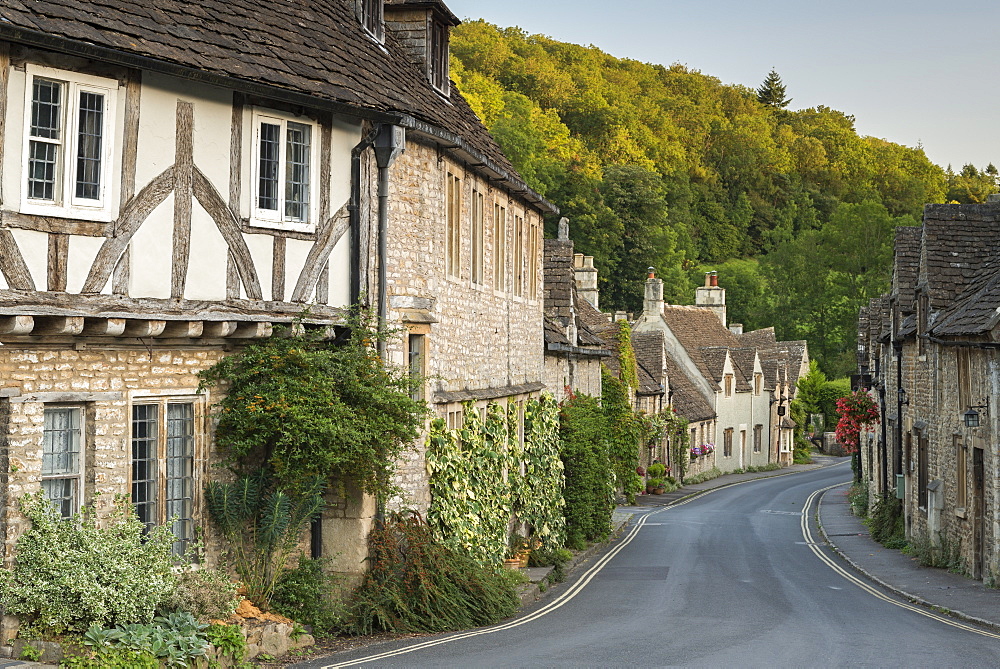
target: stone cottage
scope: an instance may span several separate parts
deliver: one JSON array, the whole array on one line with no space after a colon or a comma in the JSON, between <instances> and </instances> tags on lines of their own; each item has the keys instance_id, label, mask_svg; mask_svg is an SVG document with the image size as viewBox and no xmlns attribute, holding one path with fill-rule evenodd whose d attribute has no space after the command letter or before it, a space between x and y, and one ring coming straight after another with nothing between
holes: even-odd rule
<instances>
[{"instance_id":1,"label":"stone cottage","mask_svg":"<svg viewBox=\"0 0 1000 669\"><path fill-rule=\"evenodd\" d=\"M862 442L862 463L871 463L866 474L872 496L895 493L902 501L908 538L950 552L970 576L994 583L1000 574L1000 540L998 536L996 451L1000 389L1000 327L997 316L1000 311L1000 201L979 205L926 205L922 226L897 230L892 290L887 300L872 301L859 319L859 375L872 377L872 392L880 404L884 425Z\"/></svg>"},{"instance_id":2,"label":"stone cottage","mask_svg":"<svg viewBox=\"0 0 1000 669\"><path fill-rule=\"evenodd\" d=\"M43 0L0 7L0 443L0 530L7 562L23 525L13 501L40 488L65 515L103 492L102 500L129 493L143 522L156 525L172 517L179 552L205 523L201 492L214 457L208 409L217 398L198 389L198 374L249 339L269 336L274 326L289 323L308 307L307 323L323 327L338 323L349 304L370 304L383 322L405 330L382 354L426 379L421 393L441 416L460 421L462 400L520 402L542 390L542 216L556 210L527 187L448 78L448 34L456 19L442 2L333 0L287 5L179 1L162 6L134 0L97 4L65 0ZM340 555L340 570L359 572L374 507L357 496L334 506L314 535L314 551ZM400 468L400 480L418 509L430 501L421 449L415 447Z\"/></svg>"}]
</instances>

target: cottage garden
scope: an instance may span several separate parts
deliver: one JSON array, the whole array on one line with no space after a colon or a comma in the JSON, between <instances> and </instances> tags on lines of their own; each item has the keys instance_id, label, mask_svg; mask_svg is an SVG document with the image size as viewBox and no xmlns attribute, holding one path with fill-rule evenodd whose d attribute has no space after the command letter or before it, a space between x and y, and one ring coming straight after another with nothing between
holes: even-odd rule
<instances>
[{"instance_id":1,"label":"cottage garden","mask_svg":"<svg viewBox=\"0 0 1000 669\"><path fill-rule=\"evenodd\" d=\"M558 406L548 395L526 403L520 423L517 405L491 404L481 413L468 406L461 429L448 429L440 418L429 422L427 460L433 499L425 519L414 511L385 512L369 537L369 569L360 587L345 597L321 559L308 558L307 526L321 513L330 493L343 494L343 481L355 482L383 508L399 491L392 485L393 465L407 443L416 438L429 410L411 395L412 377L381 362L372 345L381 336L365 318L355 318L334 342L299 327L253 343L203 374L203 386L226 390L216 408L216 444L226 459L203 492L211 536L222 537L228 547L216 568L204 564L200 542L182 549L167 526L143 526L126 497L115 500L110 513L98 514L94 505L63 521L41 493L18 500L32 526L19 538L13 569L0 571L0 605L20 622L14 657L36 660L60 641L64 667L242 666L252 656L264 657L311 643L312 635L442 631L492 623L516 613L521 572L503 568L504 559L519 556L535 565L554 565L557 576L573 550L607 538L617 490L632 498L645 484L636 472L638 443L672 434L675 454L687 453L686 427L676 415L648 417L634 413L627 398L629 381L605 372L605 401L577 394ZM262 638L261 625L277 626L286 639L270 646Z\"/></svg>"}]
</instances>

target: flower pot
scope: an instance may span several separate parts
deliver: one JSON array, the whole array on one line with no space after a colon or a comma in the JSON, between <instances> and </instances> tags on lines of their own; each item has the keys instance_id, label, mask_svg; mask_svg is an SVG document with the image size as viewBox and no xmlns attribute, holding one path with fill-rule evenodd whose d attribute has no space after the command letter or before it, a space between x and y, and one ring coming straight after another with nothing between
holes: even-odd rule
<instances>
[{"instance_id":1,"label":"flower pot","mask_svg":"<svg viewBox=\"0 0 1000 669\"><path fill-rule=\"evenodd\" d=\"M515 570L520 568L521 564L521 560L518 558L509 558L504 560L504 566L509 569Z\"/></svg>"},{"instance_id":2,"label":"flower pot","mask_svg":"<svg viewBox=\"0 0 1000 669\"><path fill-rule=\"evenodd\" d=\"M660 495L664 493L665 491L665 487L658 487L654 489L653 494Z\"/></svg>"},{"instance_id":3,"label":"flower pot","mask_svg":"<svg viewBox=\"0 0 1000 669\"><path fill-rule=\"evenodd\" d=\"M523 549L517 552L517 556L520 562L520 567L525 569L528 565L529 559L530 557L531 549Z\"/></svg>"}]
</instances>

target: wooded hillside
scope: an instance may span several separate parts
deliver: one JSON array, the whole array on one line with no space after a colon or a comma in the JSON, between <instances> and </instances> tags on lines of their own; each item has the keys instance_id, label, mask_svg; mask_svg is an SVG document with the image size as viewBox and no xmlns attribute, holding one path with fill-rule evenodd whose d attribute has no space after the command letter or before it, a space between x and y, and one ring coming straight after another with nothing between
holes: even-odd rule
<instances>
[{"instance_id":1,"label":"wooded hillside","mask_svg":"<svg viewBox=\"0 0 1000 669\"><path fill-rule=\"evenodd\" d=\"M569 220L578 251L594 256L600 273L602 309L640 310L647 267L653 266L665 281L665 298L675 303L690 303L703 270L716 269L727 294L731 322L742 322L747 329L774 325L782 339L808 339L811 351L829 375L839 376L852 370L857 308L888 288L894 226L918 224L924 203L981 201L996 188L996 169L965 166L957 175L932 164L921 150L856 133L852 116L823 106L793 111L784 108L795 90L780 91L780 78L769 77L759 90L729 84L681 65L663 66L616 58L593 47L580 46L472 20L455 29L452 36L452 77L530 185L558 205Z\"/></svg>"}]
</instances>

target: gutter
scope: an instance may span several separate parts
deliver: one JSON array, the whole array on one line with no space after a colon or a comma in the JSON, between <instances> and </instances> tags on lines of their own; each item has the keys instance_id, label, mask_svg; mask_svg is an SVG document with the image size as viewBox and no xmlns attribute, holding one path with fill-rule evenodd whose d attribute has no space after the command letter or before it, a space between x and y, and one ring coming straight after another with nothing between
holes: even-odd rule
<instances>
[{"instance_id":1,"label":"gutter","mask_svg":"<svg viewBox=\"0 0 1000 669\"><path fill-rule=\"evenodd\" d=\"M945 340L926 334L919 335L919 337L940 345L945 346L986 349L1000 349L1000 342L975 342L955 340Z\"/></svg>"},{"instance_id":2,"label":"gutter","mask_svg":"<svg viewBox=\"0 0 1000 669\"><path fill-rule=\"evenodd\" d=\"M555 342L546 344L546 350L551 351L567 353L585 356L600 357L609 357L613 354L608 349L591 349Z\"/></svg>"}]
</instances>

